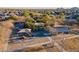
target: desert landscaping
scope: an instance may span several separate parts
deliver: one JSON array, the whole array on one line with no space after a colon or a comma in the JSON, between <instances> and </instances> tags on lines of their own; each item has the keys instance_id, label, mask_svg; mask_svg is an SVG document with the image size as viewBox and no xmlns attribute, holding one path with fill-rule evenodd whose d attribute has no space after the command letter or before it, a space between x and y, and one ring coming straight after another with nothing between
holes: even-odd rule
<instances>
[{"instance_id":1,"label":"desert landscaping","mask_svg":"<svg viewBox=\"0 0 79 59\"><path fill-rule=\"evenodd\" d=\"M66 9L62 8L52 9L10 9L4 8L6 9L0 9L0 52L78 52L79 50L79 8L73 7L75 8Z\"/></svg>"}]
</instances>

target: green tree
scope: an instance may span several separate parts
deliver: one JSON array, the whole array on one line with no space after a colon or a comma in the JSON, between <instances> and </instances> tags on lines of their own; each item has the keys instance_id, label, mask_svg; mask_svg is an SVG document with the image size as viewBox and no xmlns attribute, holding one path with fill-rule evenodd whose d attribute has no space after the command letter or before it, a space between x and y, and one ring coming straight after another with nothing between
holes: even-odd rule
<instances>
[{"instance_id":1,"label":"green tree","mask_svg":"<svg viewBox=\"0 0 79 59\"><path fill-rule=\"evenodd\" d=\"M47 20L48 22L51 18L49 15L45 14L44 14L42 18L44 20L41 20L45 23L47 23Z\"/></svg>"},{"instance_id":2,"label":"green tree","mask_svg":"<svg viewBox=\"0 0 79 59\"><path fill-rule=\"evenodd\" d=\"M24 16L26 17L30 16L30 11L28 10L24 10Z\"/></svg>"},{"instance_id":3,"label":"green tree","mask_svg":"<svg viewBox=\"0 0 79 59\"><path fill-rule=\"evenodd\" d=\"M11 15L8 19L18 20L16 19L20 18L16 15L12 16Z\"/></svg>"},{"instance_id":4,"label":"green tree","mask_svg":"<svg viewBox=\"0 0 79 59\"><path fill-rule=\"evenodd\" d=\"M76 18L77 22L79 22L79 16Z\"/></svg>"},{"instance_id":5,"label":"green tree","mask_svg":"<svg viewBox=\"0 0 79 59\"><path fill-rule=\"evenodd\" d=\"M57 22L61 23L59 24L64 24L65 18L65 14L62 12L60 12L59 16L56 18L58 19Z\"/></svg>"},{"instance_id":6,"label":"green tree","mask_svg":"<svg viewBox=\"0 0 79 59\"><path fill-rule=\"evenodd\" d=\"M60 18L64 20L65 18L65 14L62 12L59 14Z\"/></svg>"},{"instance_id":7,"label":"green tree","mask_svg":"<svg viewBox=\"0 0 79 59\"><path fill-rule=\"evenodd\" d=\"M26 19L26 23L27 22L35 23L37 21L35 20L31 17L27 17Z\"/></svg>"},{"instance_id":8,"label":"green tree","mask_svg":"<svg viewBox=\"0 0 79 59\"><path fill-rule=\"evenodd\" d=\"M49 15L51 15L51 11L46 11L45 13Z\"/></svg>"},{"instance_id":9,"label":"green tree","mask_svg":"<svg viewBox=\"0 0 79 59\"><path fill-rule=\"evenodd\" d=\"M32 18L31 17L27 19L26 22L26 27L29 28L34 29L35 27L34 23L37 22Z\"/></svg>"},{"instance_id":10,"label":"green tree","mask_svg":"<svg viewBox=\"0 0 79 59\"><path fill-rule=\"evenodd\" d=\"M48 25L48 26L52 26L54 23L56 19L56 17L55 16L51 16L46 14L47 15L44 15L42 19L44 20L42 21Z\"/></svg>"}]
</instances>

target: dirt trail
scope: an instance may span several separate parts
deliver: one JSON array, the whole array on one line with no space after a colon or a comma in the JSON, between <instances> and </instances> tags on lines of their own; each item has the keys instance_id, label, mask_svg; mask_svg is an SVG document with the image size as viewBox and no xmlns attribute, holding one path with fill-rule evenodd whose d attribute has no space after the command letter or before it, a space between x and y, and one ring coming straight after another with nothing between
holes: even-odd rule
<instances>
[{"instance_id":1,"label":"dirt trail","mask_svg":"<svg viewBox=\"0 0 79 59\"><path fill-rule=\"evenodd\" d=\"M8 45L8 41L12 31L11 27L12 29L13 25L10 21L6 21L1 23L0 24L0 51L2 52L7 51Z\"/></svg>"}]
</instances>

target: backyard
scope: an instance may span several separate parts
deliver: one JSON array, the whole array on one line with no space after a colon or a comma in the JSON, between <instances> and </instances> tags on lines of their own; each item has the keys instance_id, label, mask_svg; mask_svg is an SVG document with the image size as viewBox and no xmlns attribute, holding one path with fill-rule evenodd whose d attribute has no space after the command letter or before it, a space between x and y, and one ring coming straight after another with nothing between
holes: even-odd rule
<instances>
[{"instance_id":1,"label":"backyard","mask_svg":"<svg viewBox=\"0 0 79 59\"><path fill-rule=\"evenodd\" d=\"M2 9L4 10L0 10L3 13L0 13L1 17L0 18L0 51L7 51L11 52L12 51L16 52L18 51L20 52L27 51L25 52L30 51L36 51L41 52L45 51L50 52L55 52L57 51L62 52L71 51L69 52L74 51L79 51L79 47L78 46L79 42L78 38L79 39L79 18L78 14L77 16L70 14L72 16L67 16L69 15L67 11L66 13L66 9L63 9L63 11L58 12L52 9L51 10L47 9L39 9L41 10L33 9L10 9L6 10L8 9ZM53 14L52 12L53 10Z\"/></svg>"}]
</instances>

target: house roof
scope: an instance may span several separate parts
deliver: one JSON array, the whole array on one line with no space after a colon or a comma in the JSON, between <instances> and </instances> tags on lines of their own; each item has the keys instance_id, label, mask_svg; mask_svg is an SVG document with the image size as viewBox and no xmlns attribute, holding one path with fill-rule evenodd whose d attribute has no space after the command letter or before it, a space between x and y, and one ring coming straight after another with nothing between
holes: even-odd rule
<instances>
[{"instance_id":1,"label":"house roof","mask_svg":"<svg viewBox=\"0 0 79 59\"><path fill-rule=\"evenodd\" d=\"M42 26L46 23L36 23L33 25Z\"/></svg>"},{"instance_id":2,"label":"house roof","mask_svg":"<svg viewBox=\"0 0 79 59\"><path fill-rule=\"evenodd\" d=\"M18 32L18 33L25 32L31 32L31 29L23 29Z\"/></svg>"},{"instance_id":3,"label":"house roof","mask_svg":"<svg viewBox=\"0 0 79 59\"><path fill-rule=\"evenodd\" d=\"M64 21L69 22L73 22L77 23L77 20L75 19L67 19Z\"/></svg>"}]
</instances>

